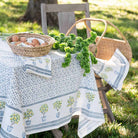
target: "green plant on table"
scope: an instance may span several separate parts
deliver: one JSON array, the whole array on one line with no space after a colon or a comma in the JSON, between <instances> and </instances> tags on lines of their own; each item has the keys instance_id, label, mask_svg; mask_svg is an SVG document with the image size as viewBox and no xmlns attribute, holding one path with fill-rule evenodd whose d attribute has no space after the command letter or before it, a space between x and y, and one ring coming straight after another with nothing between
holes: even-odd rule
<instances>
[{"instance_id":1,"label":"green plant on table","mask_svg":"<svg viewBox=\"0 0 138 138\"><path fill-rule=\"evenodd\" d=\"M48 34L52 37L55 38L56 42L54 43L52 48L56 50L59 49L61 51L66 53L65 60L63 64L62 62L62 67L66 67L70 65L71 59L71 54L75 54L75 53L77 54L76 58L78 59L76 60L79 60L81 68L85 69L84 70L84 74L82 75L86 76L87 75L85 74L90 72L90 58L92 63L92 64L96 64L97 62L96 58L95 57L88 49L89 45L93 43L94 43L95 39L96 39L97 35L96 33L91 31L91 33L90 31L91 36L90 38L84 39L82 37L78 36L78 37L74 34L70 34L69 36L65 36L65 34L64 33L60 33L58 37L57 35L50 33L52 34Z\"/></svg>"}]
</instances>

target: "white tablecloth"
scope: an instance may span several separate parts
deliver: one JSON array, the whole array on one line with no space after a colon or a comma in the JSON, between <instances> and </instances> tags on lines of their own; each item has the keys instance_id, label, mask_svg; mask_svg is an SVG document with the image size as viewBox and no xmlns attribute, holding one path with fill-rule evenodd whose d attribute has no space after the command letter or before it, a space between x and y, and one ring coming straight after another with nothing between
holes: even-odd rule
<instances>
[{"instance_id":1,"label":"white tablecloth","mask_svg":"<svg viewBox=\"0 0 138 138\"><path fill-rule=\"evenodd\" d=\"M83 77L83 71L80 66L78 60L76 60L75 55L72 55L72 60L70 66L66 68L62 68L62 62L64 62L64 57L65 55L59 52L52 51L48 54L51 58L51 73L52 77L47 79L43 77L28 73L23 70L24 64L19 56L13 54L10 49L6 42L0 39L0 120L1 124L0 137L3 138L25 138L26 135L49 130L58 128L70 122L72 115L79 115L78 133L79 137L83 137L91 132L99 126L104 123L104 116L100 101L95 79L93 70L91 66L91 72L85 77Z\"/></svg>"}]
</instances>

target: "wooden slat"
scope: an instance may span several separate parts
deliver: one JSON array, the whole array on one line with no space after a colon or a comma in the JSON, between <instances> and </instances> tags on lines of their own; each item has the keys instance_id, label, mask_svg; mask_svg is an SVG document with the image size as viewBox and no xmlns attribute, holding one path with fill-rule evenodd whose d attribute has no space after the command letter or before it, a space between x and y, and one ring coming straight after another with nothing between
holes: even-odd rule
<instances>
[{"instance_id":1,"label":"wooden slat","mask_svg":"<svg viewBox=\"0 0 138 138\"><path fill-rule=\"evenodd\" d=\"M59 12L58 14L59 26L59 30L61 33L65 33L66 35L66 33L70 27L74 24L75 20L75 16L74 12ZM70 32L76 34L77 36L77 32L76 27L74 28L72 28L74 29Z\"/></svg>"},{"instance_id":2,"label":"wooden slat","mask_svg":"<svg viewBox=\"0 0 138 138\"><path fill-rule=\"evenodd\" d=\"M89 4L87 2L85 5L85 17L88 18L90 17L89 12ZM86 21L86 23L91 30L91 25L90 21ZM87 32L87 37L90 37L90 33L88 29Z\"/></svg>"},{"instance_id":3,"label":"wooden slat","mask_svg":"<svg viewBox=\"0 0 138 138\"><path fill-rule=\"evenodd\" d=\"M106 95L105 91L101 90L99 90L99 93L103 107L104 111L104 114L105 112L108 116L109 121L111 122L115 121L115 119L112 112L107 98ZM97 85L98 89L100 87L103 87L102 81L99 79L96 80Z\"/></svg>"},{"instance_id":4,"label":"wooden slat","mask_svg":"<svg viewBox=\"0 0 138 138\"><path fill-rule=\"evenodd\" d=\"M85 17L88 18L90 17L89 12L89 5L88 3L82 4L48 4L42 3L41 5L41 9L42 29L44 34L48 34L47 29L47 20L46 13L51 12L58 12L59 14L58 13L59 27L59 31L62 33L66 33L67 31L72 25L75 21L75 16L74 11L85 11ZM72 31L71 33L73 33L77 35L77 33L76 26ZM91 28L90 26L90 22L88 21L87 20L87 24L89 28ZM87 32L87 37L91 36L90 35L88 29ZM64 13L61 13L62 12Z\"/></svg>"},{"instance_id":5,"label":"wooden slat","mask_svg":"<svg viewBox=\"0 0 138 138\"><path fill-rule=\"evenodd\" d=\"M45 4L41 4L41 20L42 26L42 30L44 34L48 34L47 29L47 21L46 12L46 8Z\"/></svg>"},{"instance_id":6,"label":"wooden slat","mask_svg":"<svg viewBox=\"0 0 138 138\"><path fill-rule=\"evenodd\" d=\"M51 130L54 136L54 138L62 138L63 134L59 129L54 129L52 130Z\"/></svg>"},{"instance_id":7,"label":"wooden slat","mask_svg":"<svg viewBox=\"0 0 138 138\"><path fill-rule=\"evenodd\" d=\"M104 109L107 109L107 105L106 104L105 99L101 90L99 90L99 93L102 104ZM98 79L97 81L96 79L97 86L98 88L103 87L102 83L100 79Z\"/></svg>"},{"instance_id":8,"label":"wooden slat","mask_svg":"<svg viewBox=\"0 0 138 138\"><path fill-rule=\"evenodd\" d=\"M81 11L85 11L86 9L86 8L85 4L47 4L49 5L45 4L46 10L46 12L66 12Z\"/></svg>"}]
</instances>

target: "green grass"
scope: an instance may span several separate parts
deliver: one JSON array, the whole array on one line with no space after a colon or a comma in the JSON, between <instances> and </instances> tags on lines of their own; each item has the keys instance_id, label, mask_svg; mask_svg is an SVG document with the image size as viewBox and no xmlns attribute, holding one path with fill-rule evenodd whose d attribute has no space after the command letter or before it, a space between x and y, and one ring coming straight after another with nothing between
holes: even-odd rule
<instances>
[{"instance_id":1,"label":"green grass","mask_svg":"<svg viewBox=\"0 0 138 138\"><path fill-rule=\"evenodd\" d=\"M138 13L137 8L138 10L138 4L136 1L128 0L118 0L114 1L106 0L95 0L90 3L90 16L93 18L102 18L110 21L117 26L120 30L125 36L129 42L131 46L133 53L133 58L129 72L126 79L125 79L123 87L121 91L110 90L107 94L108 99L114 115L116 120L114 123L109 123L107 120L106 123L99 127L85 138L108 138L106 137L113 138L138 138ZM38 33L42 32L41 26L37 23L25 22L20 22L19 17L23 15L27 6L28 0L0 0L0 32L5 33L13 33L31 31ZM59 129L61 129L63 133L63 138L77 138L77 132L78 120L73 118L70 124L69 122L69 128L70 128L68 132L65 131L63 127ZM41 133L35 134L30 136L30 138L53 138L52 132L48 131ZM104 25L100 23L100 24L96 22L92 22L91 26L93 30L97 32L100 36L104 29ZM121 39L121 38L115 29L109 26L107 30L106 36L113 38ZM85 29L79 29L78 34L86 37ZM76 16L77 20L84 17L84 13L78 12ZM49 28L49 32L53 31L54 32L58 33L57 28ZM66 2L70 3L70 0L66 1L64 0L60 0L60 3ZM81 0L77 0L75 2L79 1Z\"/></svg>"},{"instance_id":2,"label":"green grass","mask_svg":"<svg viewBox=\"0 0 138 138\"><path fill-rule=\"evenodd\" d=\"M19 17L23 16L23 14L24 14L27 7L27 0L1 0L0 3L0 32L8 33L12 33L23 32L32 31L32 30L37 33L37 32L41 32L41 26L36 23L26 22L21 22L19 21Z\"/></svg>"}]
</instances>

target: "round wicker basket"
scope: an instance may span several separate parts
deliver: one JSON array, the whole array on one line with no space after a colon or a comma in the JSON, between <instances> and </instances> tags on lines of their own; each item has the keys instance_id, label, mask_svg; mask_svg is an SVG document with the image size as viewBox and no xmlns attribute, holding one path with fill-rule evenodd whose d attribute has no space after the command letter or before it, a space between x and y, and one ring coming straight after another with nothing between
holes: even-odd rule
<instances>
[{"instance_id":1,"label":"round wicker basket","mask_svg":"<svg viewBox=\"0 0 138 138\"><path fill-rule=\"evenodd\" d=\"M7 42L14 54L21 55L19 56L35 57L43 56L47 54L48 54L51 49L53 44L54 44L55 40L55 39L49 36L45 35L36 34L32 33L16 33L18 34L13 34L18 36L20 37L33 38L37 38L41 39L49 44L47 45L36 47L29 47L17 46L11 43L12 41L12 36L14 35L12 35L7 38Z\"/></svg>"}]
</instances>

